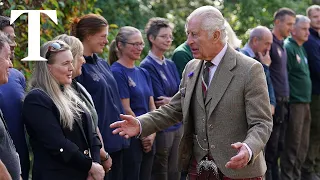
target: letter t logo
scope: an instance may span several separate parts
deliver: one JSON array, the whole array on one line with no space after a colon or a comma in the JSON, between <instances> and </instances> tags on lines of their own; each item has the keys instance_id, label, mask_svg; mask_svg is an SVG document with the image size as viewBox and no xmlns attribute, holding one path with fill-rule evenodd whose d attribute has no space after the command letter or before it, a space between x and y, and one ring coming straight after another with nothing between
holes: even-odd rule
<instances>
[{"instance_id":1,"label":"letter t logo","mask_svg":"<svg viewBox=\"0 0 320 180\"><path fill-rule=\"evenodd\" d=\"M49 16L50 19L57 24L58 24L56 10L11 10L11 20L10 24L12 24L21 14L26 13L28 14L28 56L22 59L22 61L47 61L47 59L41 57L40 54L40 13L43 13Z\"/></svg>"}]
</instances>

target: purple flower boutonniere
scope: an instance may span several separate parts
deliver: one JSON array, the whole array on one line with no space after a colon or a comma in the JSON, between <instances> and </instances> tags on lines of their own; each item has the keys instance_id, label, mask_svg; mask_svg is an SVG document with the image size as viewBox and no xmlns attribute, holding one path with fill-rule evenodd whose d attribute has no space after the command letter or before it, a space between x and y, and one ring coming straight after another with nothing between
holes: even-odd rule
<instances>
[{"instance_id":1,"label":"purple flower boutonniere","mask_svg":"<svg viewBox=\"0 0 320 180\"><path fill-rule=\"evenodd\" d=\"M190 79L194 74L193 70L192 72L189 73L188 76Z\"/></svg>"}]
</instances>

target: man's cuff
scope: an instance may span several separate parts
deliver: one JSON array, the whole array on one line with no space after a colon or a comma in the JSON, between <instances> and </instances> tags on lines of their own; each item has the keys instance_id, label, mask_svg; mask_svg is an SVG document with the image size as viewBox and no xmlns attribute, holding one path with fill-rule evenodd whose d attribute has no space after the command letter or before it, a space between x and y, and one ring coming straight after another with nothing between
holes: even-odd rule
<instances>
[{"instance_id":1,"label":"man's cuff","mask_svg":"<svg viewBox=\"0 0 320 180\"><path fill-rule=\"evenodd\" d=\"M248 162L250 162L252 157L252 151L246 143L243 143L247 149L249 153L249 158ZM140 127L141 129L141 124Z\"/></svg>"},{"instance_id":2,"label":"man's cuff","mask_svg":"<svg viewBox=\"0 0 320 180\"><path fill-rule=\"evenodd\" d=\"M140 138L142 132L142 128L140 120L137 118L136 118L139 124L140 129L139 127L140 132L139 133L136 137L136 138Z\"/></svg>"}]
</instances>

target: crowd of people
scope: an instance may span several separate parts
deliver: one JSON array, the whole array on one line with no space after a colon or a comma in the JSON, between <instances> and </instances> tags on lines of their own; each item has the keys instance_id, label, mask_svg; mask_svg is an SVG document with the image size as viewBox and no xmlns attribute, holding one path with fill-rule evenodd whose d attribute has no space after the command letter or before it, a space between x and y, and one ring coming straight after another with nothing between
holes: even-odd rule
<instances>
[{"instance_id":1,"label":"crowd of people","mask_svg":"<svg viewBox=\"0 0 320 180\"><path fill-rule=\"evenodd\" d=\"M297 14L290 8L281 8L274 13L273 26L272 30L262 25L252 28L248 42L243 45L219 10L212 6L202 6L193 11L186 19L186 41L175 49L171 59L164 56L174 40L172 24L166 18L154 17L147 22L144 32L150 50L145 58L140 56L146 45L141 31L131 26L121 27L115 38L110 44L108 60L99 56L108 44L108 21L100 15L88 14L73 20L70 29L71 35L62 34L46 42L41 46L40 55L48 61L34 61L31 79L27 82L23 74L12 66L16 46L14 28L8 17L0 15L0 179L9 180L28 180L30 168L34 180L219 180L320 180L320 5L313 5L306 9L306 16ZM136 61L142 59L138 67ZM32 153L32 166L29 160Z\"/></svg>"}]
</instances>

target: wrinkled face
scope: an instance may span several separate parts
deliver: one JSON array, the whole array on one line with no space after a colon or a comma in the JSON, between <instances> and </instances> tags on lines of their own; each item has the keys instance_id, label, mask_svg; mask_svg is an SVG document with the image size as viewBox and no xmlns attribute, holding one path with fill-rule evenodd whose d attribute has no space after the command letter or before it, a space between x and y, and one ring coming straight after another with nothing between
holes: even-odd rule
<instances>
[{"instance_id":1,"label":"wrinkled face","mask_svg":"<svg viewBox=\"0 0 320 180\"><path fill-rule=\"evenodd\" d=\"M311 21L310 26L315 29L318 30L320 29L320 10L318 10L314 9L310 11L310 15L309 17Z\"/></svg>"},{"instance_id":2,"label":"wrinkled face","mask_svg":"<svg viewBox=\"0 0 320 180\"><path fill-rule=\"evenodd\" d=\"M262 55L264 55L270 50L272 42L273 42L273 38L271 33L265 33L264 36L263 35L261 39L255 37L255 39L253 41L253 50L256 55L257 55L258 52L262 53Z\"/></svg>"},{"instance_id":3,"label":"wrinkled face","mask_svg":"<svg viewBox=\"0 0 320 180\"><path fill-rule=\"evenodd\" d=\"M11 53L10 47L8 43L4 43L4 45L0 51L0 84L4 84L8 82L9 70L9 68L12 68L12 64L10 59Z\"/></svg>"},{"instance_id":4,"label":"wrinkled face","mask_svg":"<svg viewBox=\"0 0 320 180\"><path fill-rule=\"evenodd\" d=\"M72 80L72 72L74 68L72 64L73 58L72 54L70 50L66 50L66 51L57 52L52 58L53 58L53 62L52 64L48 64L48 68L50 72L55 79L60 85L64 85L71 84Z\"/></svg>"},{"instance_id":5,"label":"wrinkled face","mask_svg":"<svg viewBox=\"0 0 320 180\"><path fill-rule=\"evenodd\" d=\"M82 52L81 54L76 56L74 60L74 69L72 73L72 78L75 78L81 75L82 73L82 65L86 62L84 58Z\"/></svg>"},{"instance_id":6,"label":"wrinkled face","mask_svg":"<svg viewBox=\"0 0 320 180\"><path fill-rule=\"evenodd\" d=\"M152 34L149 38L152 43L152 48L155 48L163 52L167 51L170 47L172 43L173 40L172 29L168 27L169 28L161 28L159 31L158 35L156 37L152 37Z\"/></svg>"},{"instance_id":7,"label":"wrinkled face","mask_svg":"<svg viewBox=\"0 0 320 180\"><path fill-rule=\"evenodd\" d=\"M11 51L11 55L10 59L13 60L14 56L14 50L17 44L16 44L15 40L16 36L14 32L14 28L11 26L8 26L4 27L2 31L9 35L9 39L13 42L10 45Z\"/></svg>"},{"instance_id":8,"label":"wrinkled face","mask_svg":"<svg viewBox=\"0 0 320 180\"><path fill-rule=\"evenodd\" d=\"M295 22L295 17L287 15L285 15L281 21L281 19L277 19L276 25L279 26L280 34L283 38L285 38L289 36L293 28L293 26Z\"/></svg>"},{"instance_id":9,"label":"wrinkled face","mask_svg":"<svg viewBox=\"0 0 320 180\"><path fill-rule=\"evenodd\" d=\"M301 22L296 25L295 25L293 30L292 33L293 38L299 43L303 43L308 40L309 34L310 23L306 22Z\"/></svg>"},{"instance_id":10,"label":"wrinkled face","mask_svg":"<svg viewBox=\"0 0 320 180\"><path fill-rule=\"evenodd\" d=\"M212 60L215 55L214 54L212 50L215 47L213 37L209 37L208 32L204 30L201 29L201 19L198 17L192 17L187 24L187 30L186 28L187 38L187 43L190 47L194 58L198 59L207 60Z\"/></svg>"},{"instance_id":11,"label":"wrinkled face","mask_svg":"<svg viewBox=\"0 0 320 180\"><path fill-rule=\"evenodd\" d=\"M102 53L107 44L109 43L107 39L108 35L108 26L104 27L97 33L93 35L89 35L87 38L87 41L88 45L91 49L92 53Z\"/></svg>"},{"instance_id":12,"label":"wrinkled face","mask_svg":"<svg viewBox=\"0 0 320 180\"><path fill-rule=\"evenodd\" d=\"M144 47L144 42L141 33L136 33L132 35L128 38L128 39L124 46L123 45L120 41L119 44L121 46L119 46L121 53L121 57L124 57L125 59L136 60L140 59L140 56L142 51Z\"/></svg>"}]
</instances>

